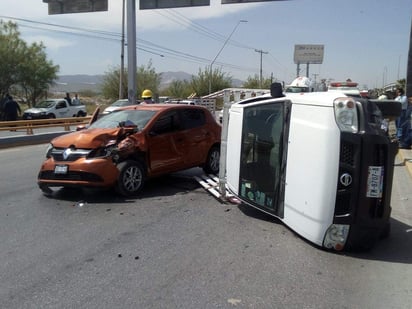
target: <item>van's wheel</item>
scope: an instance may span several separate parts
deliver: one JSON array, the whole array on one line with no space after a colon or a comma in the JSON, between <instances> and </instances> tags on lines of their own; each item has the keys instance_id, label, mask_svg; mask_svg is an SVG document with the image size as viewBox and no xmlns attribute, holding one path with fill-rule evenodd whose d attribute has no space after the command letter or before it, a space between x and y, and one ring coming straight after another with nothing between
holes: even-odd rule
<instances>
[{"instance_id":1,"label":"van's wheel","mask_svg":"<svg viewBox=\"0 0 412 309\"><path fill-rule=\"evenodd\" d=\"M219 172L220 158L220 147L218 146L213 146L209 151L206 162L205 163L203 167L204 172L208 174L216 174Z\"/></svg>"},{"instance_id":2,"label":"van's wheel","mask_svg":"<svg viewBox=\"0 0 412 309\"><path fill-rule=\"evenodd\" d=\"M80 111L77 113L77 117L85 117L86 116L84 112Z\"/></svg>"},{"instance_id":3,"label":"van's wheel","mask_svg":"<svg viewBox=\"0 0 412 309\"><path fill-rule=\"evenodd\" d=\"M119 171L119 175L116 187L116 191L120 194L124 196L132 196L137 194L142 188L145 182L146 178L146 172L144 166L144 164L138 161L128 160L118 164L117 167Z\"/></svg>"},{"instance_id":4,"label":"van's wheel","mask_svg":"<svg viewBox=\"0 0 412 309\"><path fill-rule=\"evenodd\" d=\"M47 118L51 119L55 119L57 117L55 115L51 113L52 114L48 114L47 117Z\"/></svg>"},{"instance_id":5,"label":"van's wheel","mask_svg":"<svg viewBox=\"0 0 412 309\"><path fill-rule=\"evenodd\" d=\"M50 196L53 194L53 190L48 186L44 184L39 184L39 188L40 188L44 195L49 197Z\"/></svg>"}]
</instances>

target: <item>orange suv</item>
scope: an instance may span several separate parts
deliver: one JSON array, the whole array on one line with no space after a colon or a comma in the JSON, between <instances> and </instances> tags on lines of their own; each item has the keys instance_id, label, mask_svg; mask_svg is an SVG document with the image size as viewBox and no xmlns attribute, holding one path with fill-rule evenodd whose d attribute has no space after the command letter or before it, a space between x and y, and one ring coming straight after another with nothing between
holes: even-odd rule
<instances>
[{"instance_id":1,"label":"orange suv","mask_svg":"<svg viewBox=\"0 0 412 309\"><path fill-rule=\"evenodd\" d=\"M148 105L127 106L96 120L98 112L94 115L90 125L82 130L63 135L52 140L38 175L38 185L47 196L53 192L52 187L85 187L104 188L115 187L120 194L126 196L136 195L142 188L146 179L198 166L202 167L206 173L218 174L220 154L221 126L216 121L209 110L201 106L165 104L146 104Z\"/></svg>"}]
</instances>

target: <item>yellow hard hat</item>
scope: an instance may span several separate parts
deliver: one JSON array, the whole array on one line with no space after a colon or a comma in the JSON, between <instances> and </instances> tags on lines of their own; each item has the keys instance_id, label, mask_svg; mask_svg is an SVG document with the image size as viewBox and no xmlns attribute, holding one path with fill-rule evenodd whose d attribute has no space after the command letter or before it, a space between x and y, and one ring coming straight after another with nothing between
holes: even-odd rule
<instances>
[{"instance_id":1,"label":"yellow hard hat","mask_svg":"<svg viewBox=\"0 0 412 309\"><path fill-rule=\"evenodd\" d=\"M153 95L151 90L147 89L146 89L142 92L142 96L141 96L143 99L148 98L152 98Z\"/></svg>"}]
</instances>

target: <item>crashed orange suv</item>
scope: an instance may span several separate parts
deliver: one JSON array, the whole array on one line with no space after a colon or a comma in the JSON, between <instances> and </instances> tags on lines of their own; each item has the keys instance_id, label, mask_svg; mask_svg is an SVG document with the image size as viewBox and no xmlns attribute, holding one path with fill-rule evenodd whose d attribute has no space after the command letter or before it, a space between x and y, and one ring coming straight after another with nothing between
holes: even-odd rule
<instances>
[{"instance_id":1,"label":"crashed orange suv","mask_svg":"<svg viewBox=\"0 0 412 309\"><path fill-rule=\"evenodd\" d=\"M38 176L38 185L47 196L53 193L52 187L81 187L104 188L114 187L121 195L132 196L141 191L147 179L158 176L194 167L202 167L206 173L218 174L220 154L221 126L217 122L210 111L202 106L165 104L148 104L124 107L97 120L96 113L88 126L81 130L63 135L52 140L46 154L46 159L41 166Z\"/></svg>"}]
</instances>

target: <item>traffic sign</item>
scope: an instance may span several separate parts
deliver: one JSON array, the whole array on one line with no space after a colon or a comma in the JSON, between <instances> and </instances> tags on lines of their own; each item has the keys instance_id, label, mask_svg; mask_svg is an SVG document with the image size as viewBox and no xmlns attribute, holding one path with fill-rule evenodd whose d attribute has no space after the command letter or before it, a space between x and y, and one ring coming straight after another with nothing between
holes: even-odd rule
<instances>
[{"instance_id":1,"label":"traffic sign","mask_svg":"<svg viewBox=\"0 0 412 309\"><path fill-rule=\"evenodd\" d=\"M257 2L274 1L288 1L286 0L221 0L221 4L227 4L240 3Z\"/></svg>"},{"instance_id":2,"label":"traffic sign","mask_svg":"<svg viewBox=\"0 0 412 309\"><path fill-rule=\"evenodd\" d=\"M175 8L180 7L202 6L209 6L210 4L210 0L140 0L140 10L149 9Z\"/></svg>"},{"instance_id":3,"label":"traffic sign","mask_svg":"<svg viewBox=\"0 0 412 309\"><path fill-rule=\"evenodd\" d=\"M102 11L108 11L108 0L43 0L43 2L48 4L48 15L60 14L75 13L80 13Z\"/></svg>"},{"instance_id":4,"label":"traffic sign","mask_svg":"<svg viewBox=\"0 0 412 309\"><path fill-rule=\"evenodd\" d=\"M307 44L303 45L295 45L294 58L294 63L297 64L309 64L307 63L316 64L322 64L324 55L324 45L310 44Z\"/></svg>"}]
</instances>

